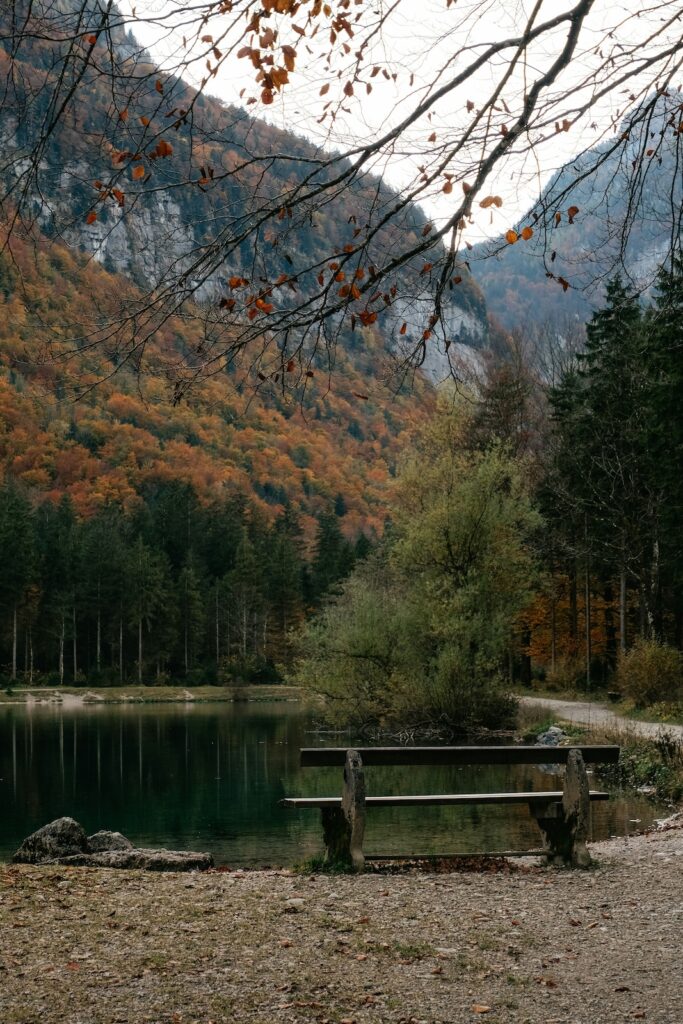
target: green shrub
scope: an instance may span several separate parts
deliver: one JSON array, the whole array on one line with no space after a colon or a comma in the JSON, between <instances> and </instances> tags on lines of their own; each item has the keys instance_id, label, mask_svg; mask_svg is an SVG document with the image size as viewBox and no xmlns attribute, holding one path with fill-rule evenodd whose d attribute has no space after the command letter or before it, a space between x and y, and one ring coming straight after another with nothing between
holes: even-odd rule
<instances>
[{"instance_id":1,"label":"green shrub","mask_svg":"<svg viewBox=\"0 0 683 1024\"><path fill-rule=\"evenodd\" d=\"M585 682L586 671L584 662L576 656L558 657L554 668L548 670L545 681L545 689L556 692L573 692Z\"/></svg>"},{"instance_id":2,"label":"green shrub","mask_svg":"<svg viewBox=\"0 0 683 1024\"><path fill-rule=\"evenodd\" d=\"M623 695L633 700L637 707L644 707L659 702L673 702L683 697L683 657L678 650L655 639L647 639L639 638L631 650L621 657L618 664L615 679L617 686Z\"/></svg>"}]
</instances>

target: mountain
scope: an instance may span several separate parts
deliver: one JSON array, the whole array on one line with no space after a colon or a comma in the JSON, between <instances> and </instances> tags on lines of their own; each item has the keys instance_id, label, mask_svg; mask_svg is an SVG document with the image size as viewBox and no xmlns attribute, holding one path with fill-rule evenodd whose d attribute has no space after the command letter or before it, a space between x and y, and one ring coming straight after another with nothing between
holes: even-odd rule
<instances>
[{"instance_id":1,"label":"mountain","mask_svg":"<svg viewBox=\"0 0 683 1024\"><path fill-rule=\"evenodd\" d=\"M207 324L212 352L221 349L220 334L231 324L227 309L242 287L229 282L248 282L252 290L260 282L294 278L277 288L277 309L283 313L311 299L313 278L297 271L300 262L318 271L329 262L330 244L348 245L371 211L393 208L401 199L372 175L364 174L319 209L305 208L291 219L288 198L305 180L316 182L335 172L319 168L321 152L308 141L255 119L245 110L198 93L179 78L160 72L128 31L116 7L109 13L103 1L40 0L35 4L15 4L41 23L41 31L24 32L18 42L5 25L5 63L11 62L13 89L6 92L0 113L0 137L3 141L0 175L5 184L5 212L19 195L32 230L89 254L108 271L126 275L154 299L149 321L153 331L159 311L177 310L181 301ZM480 291L464 268L461 283L446 303L443 315L453 341L452 358L468 353L463 349L487 347L491 340L486 308ZM420 239L428 220L417 206L408 204L373 236L367 248L368 265L381 262L397 245ZM399 270L393 318L400 325L404 311L427 308L429 293L419 260ZM450 373L450 357L436 346L429 346L422 369L435 380ZM258 229L255 247L252 233L261 222L264 206L283 212L277 232L266 222ZM396 325L384 341L400 358L403 340ZM327 334L347 345L350 333L330 321ZM69 112L52 125L52 110L63 98ZM73 41L81 39L93 49L87 60ZM315 352L304 343L304 359L316 358ZM36 137L50 136L36 151Z\"/></svg>"},{"instance_id":2,"label":"mountain","mask_svg":"<svg viewBox=\"0 0 683 1024\"><path fill-rule=\"evenodd\" d=\"M680 215L683 190L681 135L683 97L676 91L637 105L615 129L614 135L567 164L553 177L534 205L516 227L519 233L525 225L534 229L533 239L509 244L503 236L475 247L469 258L473 274L485 294L488 310L507 329L533 324L572 322L582 325L602 303L606 280L618 272L633 290L647 294L657 270L673 246L680 245Z\"/></svg>"},{"instance_id":3,"label":"mountain","mask_svg":"<svg viewBox=\"0 0 683 1024\"><path fill-rule=\"evenodd\" d=\"M70 0L43 0L0 7L0 65L8 83L0 109L1 260L0 266L0 475L20 482L35 503L67 494L85 517L111 501L130 509L142 492L169 478L189 482L204 501L225 493L243 493L271 520L287 504L299 513L306 538L312 538L316 519L341 493L346 509L342 526L348 538L381 533L387 492L399 454L433 402L432 380L450 372L449 357L430 349L424 366L402 387L395 373L401 355L379 324L334 333L329 346L311 347L297 367L272 366L257 335L242 349L240 361L216 359L197 387L174 390L182 366L185 384L232 336L233 327L222 320L221 305L233 278L273 276L301 251L324 259L329 238L347 239L367 203L395 203L397 195L369 177L324 207L313 223L287 222L276 247L265 236L258 252L239 242L239 225L253 220L264 197L276 198L314 166L318 154L312 144L201 94L155 68L114 9L107 22L106 51L97 58L104 6ZM444 313L460 343L451 347L451 360L491 341L483 294L465 270ZM421 234L427 221L418 207L406 206L402 220L378 233L377 250L392 247L397 232ZM207 239L218 234L234 236L231 261L208 267ZM152 146L155 189L136 190L135 167ZM156 303L171 279L192 298L158 315ZM397 302L426 302L423 283L415 284L407 267ZM21 12L41 23L16 35L13 22ZM266 166L250 167L249 153L272 153ZM95 70L107 57L116 73L105 78ZM68 115L55 119L54 108L68 94ZM83 39L97 57L84 64ZM190 137L201 123L202 145Z\"/></svg>"}]
</instances>

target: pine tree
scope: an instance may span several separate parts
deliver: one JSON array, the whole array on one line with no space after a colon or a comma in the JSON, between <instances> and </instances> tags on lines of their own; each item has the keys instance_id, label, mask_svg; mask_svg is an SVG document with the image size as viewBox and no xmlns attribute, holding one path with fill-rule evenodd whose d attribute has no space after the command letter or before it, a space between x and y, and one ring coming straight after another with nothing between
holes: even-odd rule
<instances>
[{"instance_id":1,"label":"pine tree","mask_svg":"<svg viewBox=\"0 0 683 1024\"><path fill-rule=\"evenodd\" d=\"M272 610L272 624L271 633L275 660L282 661L286 655L289 631L301 622L303 614L303 566L301 554L302 536L297 517L288 505L276 521L270 533L267 548L268 555L267 598Z\"/></svg>"},{"instance_id":2,"label":"pine tree","mask_svg":"<svg viewBox=\"0 0 683 1024\"><path fill-rule=\"evenodd\" d=\"M680 526L683 512L683 393L683 257L679 252L669 266L661 268L658 277L654 304L645 319L646 365L648 373L648 393L646 419L648 453L660 496L659 539L660 544L661 586L668 592L673 621L673 638L679 647L683 646L683 540ZM657 619L660 631L664 628L661 614Z\"/></svg>"},{"instance_id":3,"label":"pine tree","mask_svg":"<svg viewBox=\"0 0 683 1024\"><path fill-rule=\"evenodd\" d=\"M9 627L11 638L11 677L13 681L17 679L18 636L20 613L33 577L35 552L33 519L30 507L25 498L14 487L6 486L0 489L0 549L2 560L2 568L0 572L0 611L3 629Z\"/></svg>"},{"instance_id":4,"label":"pine tree","mask_svg":"<svg viewBox=\"0 0 683 1024\"><path fill-rule=\"evenodd\" d=\"M337 516L332 512L328 511L318 515L318 527L310 573L311 587L311 596L314 603L318 603L324 594L347 575L353 567L354 559L352 548L342 535Z\"/></svg>"}]
</instances>

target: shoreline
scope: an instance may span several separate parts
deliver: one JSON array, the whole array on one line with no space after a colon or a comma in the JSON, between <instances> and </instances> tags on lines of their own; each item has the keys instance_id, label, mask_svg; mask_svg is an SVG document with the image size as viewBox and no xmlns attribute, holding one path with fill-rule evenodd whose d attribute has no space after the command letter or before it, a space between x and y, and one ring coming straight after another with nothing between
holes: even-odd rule
<instances>
[{"instance_id":1,"label":"shoreline","mask_svg":"<svg viewBox=\"0 0 683 1024\"><path fill-rule=\"evenodd\" d=\"M0 706L29 707L60 706L66 708L89 707L101 705L163 704L197 704L255 702L288 702L315 703L314 698L297 687L285 684L256 684L225 686L201 686L190 689L180 685L148 686L138 684L129 686L103 687L71 686L14 688L11 694L0 692Z\"/></svg>"}]
</instances>

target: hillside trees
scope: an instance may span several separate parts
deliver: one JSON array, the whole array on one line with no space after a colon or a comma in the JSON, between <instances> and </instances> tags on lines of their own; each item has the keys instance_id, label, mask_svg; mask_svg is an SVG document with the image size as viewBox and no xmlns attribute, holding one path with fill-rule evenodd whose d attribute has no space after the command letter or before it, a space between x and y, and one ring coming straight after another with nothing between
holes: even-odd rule
<instances>
[{"instance_id":1,"label":"hillside trees","mask_svg":"<svg viewBox=\"0 0 683 1024\"><path fill-rule=\"evenodd\" d=\"M148 215L156 198L181 205L193 233L179 253L173 238L144 298L83 320L76 344L109 346L118 361L141 368L147 344L164 321L178 313L202 320L203 342L167 369L179 397L197 380L247 353L264 379L282 384L308 371L318 351L330 353L338 336L380 321L404 364L419 365L436 344L447 350L457 337L453 295L474 306L478 302L464 269L470 224L495 214L509 244L523 245L533 235L545 238L551 287L571 285L552 266L552 239L585 213L572 204L572 185L598 175L609 153L627 170L628 215L618 229L626 239L654 166L664 166L671 183L671 238L681 227L675 182L680 153L680 2L661 0L647 10L628 4L617 24L599 0L582 0L559 11L541 0L531 8L433 3L433 31L422 17L423 45L397 45L413 4L408 0L381 6L348 0L233 0L188 8L174 2L124 15L106 0L42 0L14 5L3 16L0 38L4 54L2 205L10 230L44 228L55 236L72 234L74 221L107 237L119 221ZM576 152L601 139L604 147L588 155L523 225L504 214L509 182L516 187L555 159L554 148L567 132L576 138ZM329 143L330 151L268 130L250 114L279 108L283 96L282 120L294 108L306 129ZM235 65L248 71L242 109L223 107L205 95ZM154 28L164 41L164 71L158 70L127 30ZM401 193L383 187L377 175L400 153ZM65 174L70 181L70 203L59 202L53 187ZM414 204L427 200L442 212L431 223ZM354 141L354 117L370 123L368 138ZM374 96L390 116L372 114ZM195 90L181 76L200 77Z\"/></svg>"}]
</instances>

